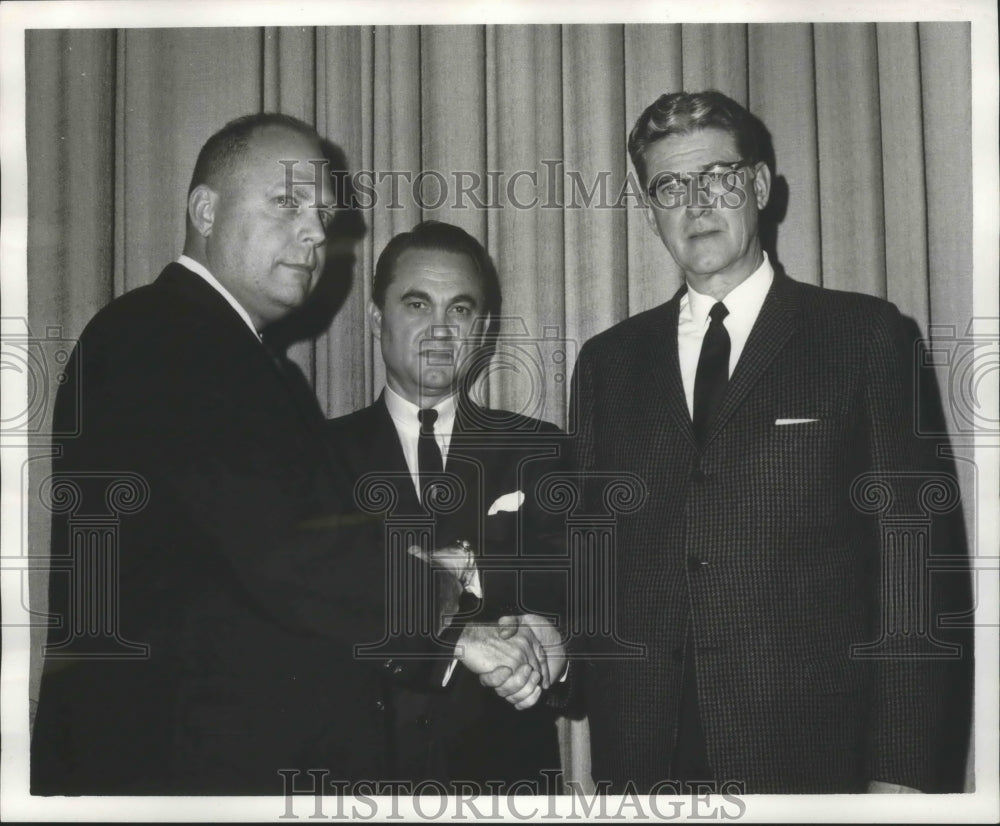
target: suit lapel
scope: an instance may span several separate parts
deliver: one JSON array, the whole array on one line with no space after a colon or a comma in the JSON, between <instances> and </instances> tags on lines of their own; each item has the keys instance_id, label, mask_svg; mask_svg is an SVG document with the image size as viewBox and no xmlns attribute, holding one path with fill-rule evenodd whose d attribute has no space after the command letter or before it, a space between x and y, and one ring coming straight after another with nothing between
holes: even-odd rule
<instances>
[{"instance_id":1,"label":"suit lapel","mask_svg":"<svg viewBox=\"0 0 1000 826\"><path fill-rule=\"evenodd\" d=\"M677 335L680 300L687 288L683 286L657 315L649 337L649 367L646 372L658 386L658 396L663 399L666 411L676 427L693 445L696 441L682 381L679 361Z\"/></svg>"},{"instance_id":2,"label":"suit lapel","mask_svg":"<svg viewBox=\"0 0 1000 826\"><path fill-rule=\"evenodd\" d=\"M456 399L456 417L445 471L457 475L461 483L465 498L462 505L453 513L442 519L447 528L458 536L477 542L481 519L483 487L490 473L488 464L494 451L483 449L490 437L486 431L487 419L485 415L476 415L470 425L468 407L473 404L469 399Z\"/></svg>"},{"instance_id":3,"label":"suit lapel","mask_svg":"<svg viewBox=\"0 0 1000 826\"><path fill-rule=\"evenodd\" d=\"M779 272L775 272L774 280L731 378L721 405L708 435L708 442L723 428L799 326L799 304L794 282Z\"/></svg>"},{"instance_id":4,"label":"suit lapel","mask_svg":"<svg viewBox=\"0 0 1000 826\"><path fill-rule=\"evenodd\" d=\"M370 472L388 474L399 497L397 508L400 512L410 513L423 512L403 451L399 436L385 401L384 389L371 409L372 414L371 425L366 442L361 446L363 451L361 458L362 466Z\"/></svg>"}]
</instances>

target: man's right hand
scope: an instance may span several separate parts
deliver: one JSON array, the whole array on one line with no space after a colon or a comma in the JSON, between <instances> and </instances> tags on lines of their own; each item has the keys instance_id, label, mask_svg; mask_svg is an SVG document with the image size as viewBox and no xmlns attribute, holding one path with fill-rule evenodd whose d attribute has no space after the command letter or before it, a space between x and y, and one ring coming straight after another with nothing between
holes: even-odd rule
<instances>
[{"instance_id":1,"label":"man's right hand","mask_svg":"<svg viewBox=\"0 0 1000 826\"><path fill-rule=\"evenodd\" d=\"M456 648L456 654L464 665L483 679L489 676L502 675L501 683L505 692L502 696L519 709L530 707L540 697L543 685L548 686L548 665L544 649L527 626L521 627L514 618L508 618L514 622L504 621L494 625L466 625Z\"/></svg>"},{"instance_id":2,"label":"man's right hand","mask_svg":"<svg viewBox=\"0 0 1000 826\"><path fill-rule=\"evenodd\" d=\"M545 669L542 681L532 681L530 672L524 665L514 670L502 664L491 672L480 674L480 683L486 687L493 688L499 696L505 699L519 710L530 708L540 699L543 688L548 689L553 682L561 679L567 666L564 643L558 630L552 622L541 616L526 614L527 615L502 617L497 624L501 637L509 637L515 634L527 634L533 641L533 647L540 659L544 661Z\"/></svg>"}]
</instances>

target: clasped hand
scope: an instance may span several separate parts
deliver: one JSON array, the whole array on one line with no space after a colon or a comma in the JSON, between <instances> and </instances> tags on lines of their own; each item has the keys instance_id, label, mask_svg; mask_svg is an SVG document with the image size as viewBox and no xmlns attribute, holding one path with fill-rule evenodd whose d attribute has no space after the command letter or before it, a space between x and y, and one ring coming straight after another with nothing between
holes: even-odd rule
<instances>
[{"instance_id":1,"label":"clasped hand","mask_svg":"<svg viewBox=\"0 0 1000 826\"><path fill-rule=\"evenodd\" d=\"M549 620L535 614L502 617L496 624L468 624L459 639L456 654L462 663L474 673L478 674L483 685L491 688L519 710L527 709L536 704L543 690L547 689L562 676L566 663L565 652L559 632Z\"/></svg>"},{"instance_id":2,"label":"clasped hand","mask_svg":"<svg viewBox=\"0 0 1000 826\"><path fill-rule=\"evenodd\" d=\"M465 626L456 646L456 655L465 667L480 677L480 682L520 710L529 708L537 702L542 692L561 678L566 666L565 651L560 634L552 622L538 615L503 616L496 624L469 624ZM474 553L468 543L456 543L427 552L418 546L410 546L409 552L434 567L450 572L462 587L468 587L476 570Z\"/></svg>"}]
</instances>

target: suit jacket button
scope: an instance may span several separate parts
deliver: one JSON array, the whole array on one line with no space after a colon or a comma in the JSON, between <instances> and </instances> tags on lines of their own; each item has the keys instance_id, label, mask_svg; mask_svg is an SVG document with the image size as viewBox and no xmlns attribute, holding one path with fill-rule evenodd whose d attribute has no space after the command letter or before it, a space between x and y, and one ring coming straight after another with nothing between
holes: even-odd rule
<instances>
[{"instance_id":1,"label":"suit jacket button","mask_svg":"<svg viewBox=\"0 0 1000 826\"><path fill-rule=\"evenodd\" d=\"M698 571L709 564L694 556L687 557L687 566L689 571Z\"/></svg>"},{"instance_id":2,"label":"suit jacket button","mask_svg":"<svg viewBox=\"0 0 1000 826\"><path fill-rule=\"evenodd\" d=\"M392 659L388 659L384 662L383 667L386 669L390 669L393 667L394 663Z\"/></svg>"},{"instance_id":3,"label":"suit jacket button","mask_svg":"<svg viewBox=\"0 0 1000 826\"><path fill-rule=\"evenodd\" d=\"M430 721L427 715L420 715L417 719L417 724L420 728L425 729L429 727Z\"/></svg>"},{"instance_id":4,"label":"suit jacket button","mask_svg":"<svg viewBox=\"0 0 1000 826\"><path fill-rule=\"evenodd\" d=\"M376 711L383 712L385 709L385 702L380 699L374 703Z\"/></svg>"},{"instance_id":5,"label":"suit jacket button","mask_svg":"<svg viewBox=\"0 0 1000 826\"><path fill-rule=\"evenodd\" d=\"M399 665L395 665L392 669L392 673L395 675L400 675L403 671L403 666Z\"/></svg>"},{"instance_id":6,"label":"suit jacket button","mask_svg":"<svg viewBox=\"0 0 1000 826\"><path fill-rule=\"evenodd\" d=\"M697 483L701 483L705 481L707 477L704 471L697 467L692 470L691 477L692 482Z\"/></svg>"}]
</instances>

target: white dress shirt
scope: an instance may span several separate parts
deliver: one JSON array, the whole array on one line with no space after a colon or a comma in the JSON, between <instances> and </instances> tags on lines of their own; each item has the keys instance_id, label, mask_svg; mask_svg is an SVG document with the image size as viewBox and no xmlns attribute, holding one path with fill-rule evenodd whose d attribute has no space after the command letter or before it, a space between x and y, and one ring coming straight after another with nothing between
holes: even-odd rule
<instances>
[{"instance_id":1,"label":"white dress shirt","mask_svg":"<svg viewBox=\"0 0 1000 826\"><path fill-rule=\"evenodd\" d=\"M405 399L386 385L385 390L385 399L389 414L393 421L413 483L419 499L421 494L418 476L418 458L420 427L418 416L420 408L416 405ZM447 458L456 416L455 395L451 395L432 407L439 413L434 425L435 439L441 451L443 468L447 466Z\"/></svg>"},{"instance_id":2,"label":"white dress shirt","mask_svg":"<svg viewBox=\"0 0 1000 826\"><path fill-rule=\"evenodd\" d=\"M733 373L774 278L774 272L765 251L762 265L727 295L723 301L728 311L723 323L729 335L731 344L729 364L729 376ZM693 416L695 378L703 340L710 322L709 312L716 302L716 298L696 292L689 284L686 294L681 298L678 323L678 352L682 381L689 412Z\"/></svg>"},{"instance_id":3,"label":"white dress shirt","mask_svg":"<svg viewBox=\"0 0 1000 826\"><path fill-rule=\"evenodd\" d=\"M418 475L418 449L420 430L418 415L421 408L401 396L386 385L385 390L385 400L388 411L395 427L418 498L421 494ZM447 467L447 459L456 417L456 400L453 394L432 407L439 413L434 428L435 438L441 451L443 466ZM478 569L474 569L466 590L482 599L483 595ZM451 674L450 669L445 679Z\"/></svg>"},{"instance_id":4,"label":"white dress shirt","mask_svg":"<svg viewBox=\"0 0 1000 826\"><path fill-rule=\"evenodd\" d=\"M206 267L199 262L183 254L177 259L177 263L197 274L223 296L244 321L259 340L261 337L250 316L240 303L233 296L209 271Z\"/></svg>"},{"instance_id":5,"label":"white dress shirt","mask_svg":"<svg viewBox=\"0 0 1000 826\"><path fill-rule=\"evenodd\" d=\"M418 476L418 448L420 429L418 414L421 408L401 396L386 385L385 390L385 400L388 411L395 427L418 498L421 494ZM443 466L446 466L456 415L456 396L452 395L432 407L439 413L434 428L435 438L441 451ZM465 589L482 600L483 592L477 567L475 568ZM442 685L447 685L459 660L454 658L443 676Z\"/></svg>"}]
</instances>

